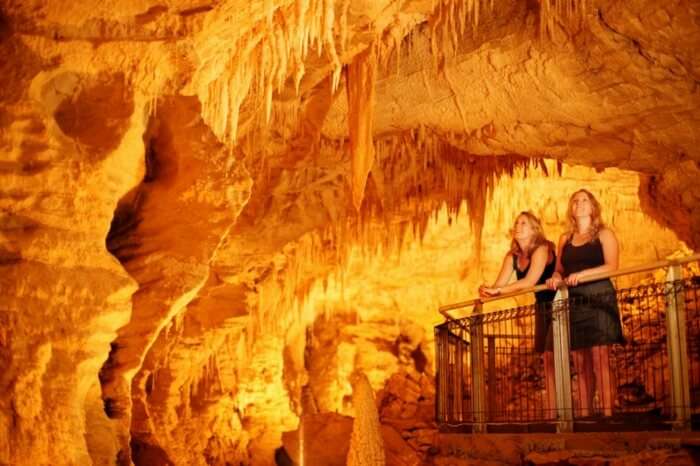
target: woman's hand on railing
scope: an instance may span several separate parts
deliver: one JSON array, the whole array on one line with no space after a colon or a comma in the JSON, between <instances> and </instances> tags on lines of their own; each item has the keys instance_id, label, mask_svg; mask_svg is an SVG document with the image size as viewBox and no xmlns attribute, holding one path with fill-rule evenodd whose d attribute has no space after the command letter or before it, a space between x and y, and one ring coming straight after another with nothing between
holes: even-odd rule
<instances>
[{"instance_id":1,"label":"woman's hand on railing","mask_svg":"<svg viewBox=\"0 0 700 466\"><path fill-rule=\"evenodd\" d=\"M560 286L563 281L562 277L560 276L562 275L557 272L555 272L550 278L546 280L546 285L551 289L556 289Z\"/></svg>"},{"instance_id":2,"label":"woman's hand on railing","mask_svg":"<svg viewBox=\"0 0 700 466\"><path fill-rule=\"evenodd\" d=\"M582 277L582 273L580 272L576 272L578 273L573 273L567 276L564 280L567 285L570 286L574 287L578 285L579 281Z\"/></svg>"},{"instance_id":3,"label":"woman's hand on railing","mask_svg":"<svg viewBox=\"0 0 700 466\"><path fill-rule=\"evenodd\" d=\"M486 298L496 296L500 294L501 294L501 289L497 287L491 287L485 284L482 284L479 288L479 296L482 298Z\"/></svg>"}]
</instances>

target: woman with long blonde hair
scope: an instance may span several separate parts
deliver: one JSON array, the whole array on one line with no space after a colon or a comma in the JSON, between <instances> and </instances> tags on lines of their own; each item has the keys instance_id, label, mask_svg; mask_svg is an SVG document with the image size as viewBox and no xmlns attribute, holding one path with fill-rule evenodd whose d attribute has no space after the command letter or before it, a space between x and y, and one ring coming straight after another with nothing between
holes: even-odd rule
<instances>
[{"instance_id":1,"label":"woman with long blonde hair","mask_svg":"<svg viewBox=\"0 0 700 466\"><path fill-rule=\"evenodd\" d=\"M513 227L510 232L512 240L510 249L505 255L499 275L492 286L482 285L479 289L480 296L488 297L517 291L545 283L553 274L556 266L556 257L553 243L546 238L540 221L532 212L524 211L517 216ZM553 416L555 412L555 393L554 362L552 350L551 313L555 291L544 290L535 293L536 300L535 309L535 350L544 356L546 402L549 416ZM516 282L508 283L514 271L516 276Z\"/></svg>"},{"instance_id":2,"label":"woman with long blonde hair","mask_svg":"<svg viewBox=\"0 0 700 466\"><path fill-rule=\"evenodd\" d=\"M609 279L580 283L581 279L594 274L614 271L618 268L619 248L617 239L613 231L605 226L601 218L601 207L595 196L585 189L580 189L570 196L567 213L570 229L560 237L558 248L556 270L547 283L554 290L564 282L569 286L570 324L570 346L577 373L581 416L591 415L599 407L605 415L612 415L615 398L615 385L609 368L609 345L624 342L614 286Z\"/></svg>"}]
</instances>

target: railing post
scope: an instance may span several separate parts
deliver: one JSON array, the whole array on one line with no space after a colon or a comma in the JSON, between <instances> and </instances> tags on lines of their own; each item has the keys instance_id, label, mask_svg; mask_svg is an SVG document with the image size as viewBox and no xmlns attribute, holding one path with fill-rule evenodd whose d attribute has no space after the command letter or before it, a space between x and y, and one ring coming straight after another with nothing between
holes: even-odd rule
<instances>
[{"instance_id":1,"label":"railing post","mask_svg":"<svg viewBox=\"0 0 700 466\"><path fill-rule=\"evenodd\" d=\"M671 379L671 404L673 416L673 430L690 430L690 408L689 369L687 350L686 323L685 314L685 301L682 287L678 288L675 282L681 280L681 265L670 265L667 275L667 296L668 296L666 313L667 341Z\"/></svg>"},{"instance_id":2,"label":"railing post","mask_svg":"<svg viewBox=\"0 0 700 466\"><path fill-rule=\"evenodd\" d=\"M486 425L486 405L484 371L483 321L482 310L482 303L480 302L474 305L474 315L471 320L470 331L471 349L470 353L471 357L472 395L472 411L474 415L473 433L484 433Z\"/></svg>"},{"instance_id":3,"label":"railing post","mask_svg":"<svg viewBox=\"0 0 700 466\"><path fill-rule=\"evenodd\" d=\"M487 336L488 359L487 374L488 396L488 418L493 421L495 418L497 404L496 391L496 347L495 343L496 337L492 335Z\"/></svg>"},{"instance_id":4,"label":"railing post","mask_svg":"<svg viewBox=\"0 0 700 466\"><path fill-rule=\"evenodd\" d=\"M556 398L557 422L557 432L573 432L573 414L571 390L569 332L569 297L568 290L565 286L559 289L560 299L553 301L552 318L553 344Z\"/></svg>"},{"instance_id":5,"label":"railing post","mask_svg":"<svg viewBox=\"0 0 700 466\"><path fill-rule=\"evenodd\" d=\"M455 348L455 359L454 364L455 378L454 393L453 391L454 400L453 404L455 411L456 420L459 424L464 421L464 371L464 356L465 344L464 339L460 338L456 339Z\"/></svg>"},{"instance_id":6,"label":"railing post","mask_svg":"<svg viewBox=\"0 0 700 466\"><path fill-rule=\"evenodd\" d=\"M446 405L448 396L448 360L447 356L448 348L448 333L449 335L448 322L436 328L436 351L437 371L436 376L437 390L436 388L437 397L435 406L436 412L436 418L438 423L444 423L448 421Z\"/></svg>"}]
</instances>

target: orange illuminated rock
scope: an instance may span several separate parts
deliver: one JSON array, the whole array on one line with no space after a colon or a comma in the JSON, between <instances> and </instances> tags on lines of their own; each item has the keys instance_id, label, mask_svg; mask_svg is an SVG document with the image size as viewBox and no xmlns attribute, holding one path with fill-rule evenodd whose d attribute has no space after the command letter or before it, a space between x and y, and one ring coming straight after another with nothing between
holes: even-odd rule
<instances>
[{"instance_id":1,"label":"orange illuminated rock","mask_svg":"<svg viewBox=\"0 0 700 466\"><path fill-rule=\"evenodd\" d=\"M376 46L371 46L368 50L357 56L353 62L348 66L347 81L348 111L348 131L350 143L351 167L352 172L351 179L352 200L355 207L359 211L363 200L367 178L372 168L374 161L373 127L372 127L375 86L377 66Z\"/></svg>"},{"instance_id":2,"label":"orange illuminated rock","mask_svg":"<svg viewBox=\"0 0 700 466\"><path fill-rule=\"evenodd\" d=\"M473 297L479 284L494 278L509 242L507 232L518 212L529 209L542 218L547 235L554 239L564 230L566 199L576 188L587 187L602 201L604 219L620 238L622 266L637 265L700 246L700 99L700 31L687 3L451 0L381 1L318 0L13 1L0 6L0 345L0 464L78 464L273 465L285 432L298 429L304 406L320 411L308 425L324 447L337 437L337 465L346 460L352 410L350 374L363 371L377 400L388 464L422 464L431 454L434 364L432 326L441 321L437 306ZM509 307L528 302L526 297L501 303ZM289 447L290 458L296 462L301 452Z\"/></svg>"}]
</instances>

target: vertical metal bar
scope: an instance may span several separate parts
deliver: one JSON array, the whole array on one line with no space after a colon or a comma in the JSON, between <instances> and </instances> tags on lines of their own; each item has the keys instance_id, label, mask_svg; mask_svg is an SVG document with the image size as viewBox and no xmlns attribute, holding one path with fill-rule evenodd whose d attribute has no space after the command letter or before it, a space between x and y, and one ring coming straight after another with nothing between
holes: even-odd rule
<instances>
[{"instance_id":1,"label":"vertical metal bar","mask_svg":"<svg viewBox=\"0 0 700 466\"><path fill-rule=\"evenodd\" d=\"M681 269L679 265L671 265L667 274L668 295L666 316L667 334L667 341L669 357L671 378L671 401L674 421L673 426L675 430L690 430L690 393L688 379L688 369L687 344L685 317L685 305L683 289L673 282L681 279Z\"/></svg>"},{"instance_id":2,"label":"vertical metal bar","mask_svg":"<svg viewBox=\"0 0 700 466\"><path fill-rule=\"evenodd\" d=\"M569 342L569 296L567 287L562 287L559 291L560 299L553 301L552 323L556 397L557 421L557 432L573 432L573 412L572 407Z\"/></svg>"},{"instance_id":3,"label":"vertical metal bar","mask_svg":"<svg viewBox=\"0 0 700 466\"><path fill-rule=\"evenodd\" d=\"M485 433L486 413L484 371L483 321L482 310L482 303L478 302L474 307L473 313L475 314L471 319L470 333L471 347L472 392L472 409L475 416L473 430L474 433Z\"/></svg>"},{"instance_id":4,"label":"vertical metal bar","mask_svg":"<svg viewBox=\"0 0 700 466\"><path fill-rule=\"evenodd\" d=\"M495 338L494 334L487 337L488 347L488 395L489 417L492 421L497 410L497 401L496 397L497 395L496 384L496 351Z\"/></svg>"},{"instance_id":5,"label":"vertical metal bar","mask_svg":"<svg viewBox=\"0 0 700 466\"><path fill-rule=\"evenodd\" d=\"M437 397L435 406L436 414L436 419L438 423L445 423L446 421L445 405L446 395L445 391L447 382L447 362L445 357L446 349L446 344L447 324L445 324L436 328L436 359L437 363L436 380L437 390L436 388Z\"/></svg>"},{"instance_id":6,"label":"vertical metal bar","mask_svg":"<svg viewBox=\"0 0 700 466\"><path fill-rule=\"evenodd\" d=\"M464 403L463 389L464 381L464 368L463 363L464 357L465 343L463 339L459 338L456 344L455 371L456 375L455 380L455 398L456 420L461 424L464 420L464 409L463 411Z\"/></svg>"},{"instance_id":7,"label":"vertical metal bar","mask_svg":"<svg viewBox=\"0 0 700 466\"><path fill-rule=\"evenodd\" d=\"M447 381L447 409L449 413L449 422L454 423L457 419L455 414L456 410L455 405L455 397L454 399L455 388L459 382L457 379L457 372L455 369L455 358L457 351L457 340L451 332L447 337L448 339L448 350L447 355L448 365L450 369Z\"/></svg>"},{"instance_id":8,"label":"vertical metal bar","mask_svg":"<svg viewBox=\"0 0 700 466\"><path fill-rule=\"evenodd\" d=\"M690 308L690 312L686 314L686 325L687 331L691 334L687 335L689 342L689 351L691 356L689 358L689 383L692 391L697 390L698 384L698 377L697 356L700 352L698 342L698 304L700 301L698 294L698 290L696 286L692 286L691 288L686 290L686 296L690 293L689 302L695 304ZM697 412L697 401L693 402L693 398L691 398L691 414L693 411Z\"/></svg>"}]
</instances>

